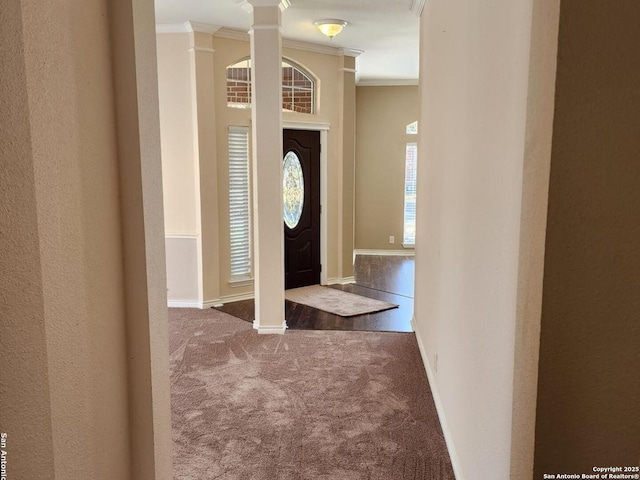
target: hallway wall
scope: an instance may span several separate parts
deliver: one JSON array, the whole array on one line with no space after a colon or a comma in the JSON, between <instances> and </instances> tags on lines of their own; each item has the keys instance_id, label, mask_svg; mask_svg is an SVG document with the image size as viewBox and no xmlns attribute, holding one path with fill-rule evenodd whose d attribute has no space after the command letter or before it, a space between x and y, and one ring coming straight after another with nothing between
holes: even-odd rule
<instances>
[{"instance_id":1,"label":"hallway wall","mask_svg":"<svg viewBox=\"0 0 640 480\"><path fill-rule=\"evenodd\" d=\"M419 115L418 86L361 86L356 89L356 185L355 237L357 249L376 249L401 250L404 231L404 191L406 146L407 142L417 142L418 135L406 135L406 126L417 120ZM395 244L389 244L389 235L395 236Z\"/></svg>"},{"instance_id":2,"label":"hallway wall","mask_svg":"<svg viewBox=\"0 0 640 480\"><path fill-rule=\"evenodd\" d=\"M154 53L144 49L153 43L153 2L149 0L26 1L8 0L0 3L0 133L0 190L3 201L0 214L0 432L6 433L6 478L21 480L41 479L98 480L168 480L172 479L168 379L168 352L165 290L157 103Z\"/></svg>"},{"instance_id":3,"label":"hallway wall","mask_svg":"<svg viewBox=\"0 0 640 480\"><path fill-rule=\"evenodd\" d=\"M521 231L542 242L546 207L546 195L544 167L548 166L553 88L555 49L554 45L537 55L537 42L553 39L557 16L552 7L540 23L534 5L555 3L544 0L511 1L435 0L426 4L421 20L420 103L415 306L415 326L458 480L518 479L530 478L532 467L534 398L520 394L536 383L536 366L522 360L523 355L537 350L539 318L534 309L540 302L541 270L522 266L542 264L542 248L521 242ZM514 432L526 427L525 439L514 443ZM512 478L512 464L516 456L524 458ZM523 422L513 414L529 413ZM532 173L539 179L538 184L530 181ZM538 28L546 29L546 35L538 35ZM539 293L529 297L524 292Z\"/></svg>"},{"instance_id":4,"label":"hallway wall","mask_svg":"<svg viewBox=\"0 0 640 480\"><path fill-rule=\"evenodd\" d=\"M185 33L157 34L159 96L162 100L160 104L161 136L163 172L164 208L165 227L168 235L197 235L197 229L196 188L195 190L197 164L194 159L194 133L192 99L191 67L188 49L191 45L189 35Z\"/></svg>"},{"instance_id":5,"label":"hallway wall","mask_svg":"<svg viewBox=\"0 0 640 480\"><path fill-rule=\"evenodd\" d=\"M535 456L535 479L549 472L590 473L593 466L614 466L637 465L640 452L640 91L640 5L636 0L583 0L579 2L564 0L561 4L558 67L544 280Z\"/></svg>"},{"instance_id":6,"label":"hallway wall","mask_svg":"<svg viewBox=\"0 0 640 480\"><path fill-rule=\"evenodd\" d=\"M11 199L2 210L2 267L0 273L2 300L1 341L0 430L8 434L8 477L19 479L130 479L130 459L125 321L118 172L113 88L106 1L71 2L35 2L28 8L18 6L21 2L12 0L2 5L1 50L13 52L3 67L2 95L1 138L10 138L15 150L2 158L3 198ZM17 33L13 38L5 38L3 33ZM6 101L12 102L12 108L5 110ZM10 110L17 116L4 116Z\"/></svg>"}]
</instances>

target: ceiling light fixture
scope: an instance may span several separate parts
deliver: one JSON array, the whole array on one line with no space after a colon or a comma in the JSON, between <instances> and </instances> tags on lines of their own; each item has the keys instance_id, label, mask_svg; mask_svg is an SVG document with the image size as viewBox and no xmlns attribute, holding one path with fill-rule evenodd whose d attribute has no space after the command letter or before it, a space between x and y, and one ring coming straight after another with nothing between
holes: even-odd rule
<instances>
[{"instance_id":1,"label":"ceiling light fixture","mask_svg":"<svg viewBox=\"0 0 640 480\"><path fill-rule=\"evenodd\" d=\"M344 27L348 25L348 22L342 20L334 19L326 19L322 20L314 21L314 25L325 35L331 39L342 31Z\"/></svg>"}]
</instances>

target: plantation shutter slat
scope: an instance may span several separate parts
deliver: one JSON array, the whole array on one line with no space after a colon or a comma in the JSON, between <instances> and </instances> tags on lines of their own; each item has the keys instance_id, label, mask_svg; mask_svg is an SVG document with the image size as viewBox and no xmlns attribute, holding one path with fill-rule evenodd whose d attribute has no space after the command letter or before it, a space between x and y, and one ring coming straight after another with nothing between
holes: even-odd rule
<instances>
[{"instance_id":1,"label":"plantation shutter slat","mask_svg":"<svg viewBox=\"0 0 640 480\"><path fill-rule=\"evenodd\" d=\"M407 143L406 148L405 179L404 202L404 236L403 243L406 245L415 245L416 202L417 158L417 143Z\"/></svg>"},{"instance_id":2,"label":"plantation shutter slat","mask_svg":"<svg viewBox=\"0 0 640 480\"><path fill-rule=\"evenodd\" d=\"M230 126L228 134L229 176L229 204L230 226L230 247L231 279L248 278L251 274L251 223L250 200L249 167L249 127L242 127Z\"/></svg>"}]
</instances>

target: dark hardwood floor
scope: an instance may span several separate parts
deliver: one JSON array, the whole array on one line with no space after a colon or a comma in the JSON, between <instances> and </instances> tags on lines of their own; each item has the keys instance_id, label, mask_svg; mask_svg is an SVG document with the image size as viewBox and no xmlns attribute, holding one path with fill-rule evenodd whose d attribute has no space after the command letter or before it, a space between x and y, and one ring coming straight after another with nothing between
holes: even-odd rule
<instances>
[{"instance_id":1,"label":"dark hardwood floor","mask_svg":"<svg viewBox=\"0 0 640 480\"><path fill-rule=\"evenodd\" d=\"M371 256L357 255L354 265L356 284L366 287L412 298L414 297L414 268L415 266L414 257L404 256Z\"/></svg>"},{"instance_id":2,"label":"dark hardwood floor","mask_svg":"<svg viewBox=\"0 0 640 480\"><path fill-rule=\"evenodd\" d=\"M354 266L356 283L347 285L334 285L330 287L364 296L398 304L399 308L353 317L343 317L285 300L285 317L289 329L373 331L412 332L410 323L413 312L414 257L370 256L357 256ZM254 300L245 300L226 304L216 309L249 322L254 321Z\"/></svg>"}]
</instances>

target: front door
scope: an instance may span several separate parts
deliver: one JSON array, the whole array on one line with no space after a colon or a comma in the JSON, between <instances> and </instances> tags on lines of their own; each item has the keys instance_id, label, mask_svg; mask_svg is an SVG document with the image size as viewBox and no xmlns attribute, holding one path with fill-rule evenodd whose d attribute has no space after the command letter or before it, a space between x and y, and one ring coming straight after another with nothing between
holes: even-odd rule
<instances>
[{"instance_id":1,"label":"front door","mask_svg":"<svg viewBox=\"0 0 640 480\"><path fill-rule=\"evenodd\" d=\"M296 130L284 129L283 134L283 181L285 257L285 289L295 288L310 285L319 284L321 268L320 261L320 133L316 131Z\"/></svg>"}]
</instances>

